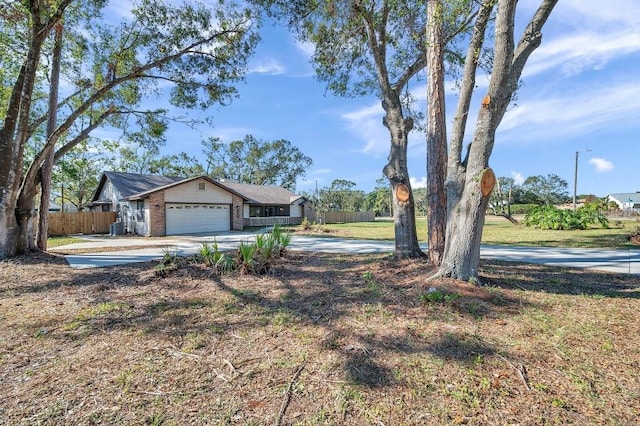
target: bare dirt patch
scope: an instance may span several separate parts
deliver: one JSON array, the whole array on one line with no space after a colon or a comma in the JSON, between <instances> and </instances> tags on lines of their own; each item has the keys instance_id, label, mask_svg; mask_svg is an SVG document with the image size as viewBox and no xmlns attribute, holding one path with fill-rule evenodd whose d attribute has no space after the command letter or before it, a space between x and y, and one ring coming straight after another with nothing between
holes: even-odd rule
<instances>
[{"instance_id":1,"label":"bare dirt patch","mask_svg":"<svg viewBox=\"0 0 640 426\"><path fill-rule=\"evenodd\" d=\"M640 411L640 326L636 316L640 309L640 283L638 277L492 261L482 263L483 287L447 279L424 283L432 271L420 261L397 261L382 255L346 256L291 252L265 276L213 275L205 266L188 260L164 279L155 275L152 263L87 270L71 270L61 257L43 254L0 262L0 424L270 424L420 425L429 424L634 424Z\"/></svg>"}]
</instances>

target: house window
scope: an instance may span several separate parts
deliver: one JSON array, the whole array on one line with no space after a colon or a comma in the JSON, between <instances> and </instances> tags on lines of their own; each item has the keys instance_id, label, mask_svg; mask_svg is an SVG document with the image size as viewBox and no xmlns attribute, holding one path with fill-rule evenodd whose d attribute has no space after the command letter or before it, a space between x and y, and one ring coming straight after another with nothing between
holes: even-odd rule
<instances>
[{"instance_id":1,"label":"house window","mask_svg":"<svg viewBox=\"0 0 640 426\"><path fill-rule=\"evenodd\" d=\"M278 206L274 209L276 209L276 216L289 216L290 214L290 207L288 206Z\"/></svg>"},{"instance_id":2,"label":"house window","mask_svg":"<svg viewBox=\"0 0 640 426\"><path fill-rule=\"evenodd\" d=\"M139 222L145 221L144 220L144 200L137 200L136 205L135 220Z\"/></svg>"},{"instance_id":3,"label":"house window","mask_svg":"<svg viewBox=\"0 0 640 426\"><path fill-rule=\"evenodd\" d=\"M110 211L110 206L105 204L104 203L101 207L101 211L106 212Z\"/></svg>"},{"instance_id":4,"label":"house window","mask_svg":"<svg viewBox=\"0 0 640 426\"><path fill-rule=\"evenodd\" d=\"M290 206L250 206L250 217L264 217L285 216L285 217L290 215Z\"/></svg>"},{"instance_id":5,"label":"house window","mask_svg":"<svg viewBox=\"0 0 640 426\"><path fill-rule=\"evenodd\" d=\"M250 217L262 217L264 216L264 212L262 207L260 206L250 206Z\"/></svg>"},{"instance_id":6,"label":"house window","mask_svg":"<svg viewBox=\"0 0 640 426\"><path fill-rule=\"evenodd\" d=\"M205 191L205 183L203 182L198 182L197 185L197 190L200 191Z\"/></svg>"}]
</instances>

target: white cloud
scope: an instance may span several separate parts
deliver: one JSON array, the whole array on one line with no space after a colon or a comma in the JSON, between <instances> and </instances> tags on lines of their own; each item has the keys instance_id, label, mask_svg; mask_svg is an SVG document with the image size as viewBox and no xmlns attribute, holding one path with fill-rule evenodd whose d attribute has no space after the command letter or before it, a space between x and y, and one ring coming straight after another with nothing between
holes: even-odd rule
<instances>
[{"instance_id":1,"label":"white cloud","mask_svg":"<svg viewBox=\"0 0 640 426\"><path fill-rule=\"evenodd\" d=\"M525 179L521 173L519 172L512 171L511 174L512 178L514 179L514 183L517 185L521 185L523 184Z\"/></svg>"},{"instance_id":2,"label":"white cloud","mask_svg":"<svg viewBox=\"0 0 640 426\"><path fill-rule=\"evenodd\" d=\"M129 0L112 0L109 4L105 11L105 17L110 18L116 17L122 19L131 20L133 19L132 10L135 5Z\"/></svg>"},{"instance_id":3,"label":"white cloud","mask_svg":"<svg viewBox=\"0 0 640 426\"><path fill-rule=\"evenodd\" d=\"M590 164L594 166L595 170L599 172L603 172L611 170L615 167L614 166L612 162L602 158L592 157L589 161Z\"/></svg>"},{"instance_id":4,"label":"white cloud","mask_svg":"<svg viewBox=\"0 0 640 426\"><path fill-rule=\"evenodd\" d=\"M247 127L216 127L209 132L202 136L207 137L218 137L224 143L229 143L235 140L242 140L246 135L251 134L257 137L257 132Z\"/></svg>"},{"instance_id":5,"label":"white cloud","mask_svg":"<svg viewBox=\"0 0 640 426\"><path fill-rule=\"evenodd\" d=\"M342 117L347 123L349 130L354 134L365 141L365 145L360 152L376 155L381 155L388 151L389 147L389 133L382 123L382 117L384 112L379 102L375 100L375 103L371 105L349 113L343 114Z\"/></svg>"},{"instance_id":6,"label":"white cloud","mask_svg":"<svg viewBox=\"0 0 640 426\"><path fill-rule=\"evenodd\" d=\"M602 0L564 0L558 4L552 15L557 15L558 20L564 25L574 21L577 27L591 26L610 27L633 26L640 24L640 4L635 0L616 0L615 7L602 7Z\"/></svg>"},{"instance_id":7,"label":"white cloud","mask_svg":"<svg viewBox=\"0 0 640 426\"><path fill-rule=\"evenodd\" d=\"M274 59L270 59L254 64L249 68L249 73L256 73L274 75L279 75L284 74L286 70L285 66L278 61Z\"/></svg>"},{"instance_id":8,"label":"white cloud","mask_svg":"<svg viewBox=\"0 0 640 426\"><path fill-rule=\"evenodd\" d=\"M614 122L619 128L626 123L635 123L637 119L637 112L640 108L640 83L636 82L614 84L612 81L610 86L590 87L579 93L569 91L553 97L543 98L523 102L507 112L498 130L502 140L528 141L533 140L539 141L544 139L555 140L563 136L570 136L584 134L600 128L607 131Z\"/></svg>"},{"instance_id":9,"label":"white cloud","mask_svg":"<svg viewBox=\"0 0 640 426\"><path fill-rule=\"evenodd\" d=\"M315 46L313 43L307 42L302 42L296 39L295 44L296 47L306 58L311 59L315 51Z\"/></svg>"},{"instance_id":10,"label":"white cloud","mask_svg":"<svg viewBox=\"0 0 640 426\"><path fill-rule=\"evenodd\" d=\"M545 40L542 44L533 54L523 73L525 77L535 75L556 67L560 67L561 74L565 76L574 76L590 69L600 69L614 58L640 52L640 32L636 31L630 33L626 30L618 30L606 34L598 32L583 32L549 40Z\"/></svg>"},{"instance_id":11,"label":"white cloud","mask_svg":"<svg viewBox=\"0 0 640 426\"><path fill-rule=\"evenodd\" d=\"M426 188L427 184L427 179L426 177L422 177L418 179L414 177L410 177L410 183L412 188Z\"/></svg>"}]
</instances>

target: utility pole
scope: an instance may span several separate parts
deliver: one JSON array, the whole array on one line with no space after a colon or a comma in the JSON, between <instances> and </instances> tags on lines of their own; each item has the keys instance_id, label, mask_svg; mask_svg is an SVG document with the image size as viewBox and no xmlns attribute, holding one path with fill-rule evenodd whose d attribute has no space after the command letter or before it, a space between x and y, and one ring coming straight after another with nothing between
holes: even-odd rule
<instances>
[{"instance_id":1,"label":"utility pole","mask_svg":"<svg viewBox=\"0 0 640 426\"><path fill-rule=\"evenodd\" d=\"M577 205L577 201L576 199L577 195L577 190L578 168L578 164L579 156L580 152L589 152L592 150L590 149L583 151L576 151L575 156L574 182L573 201L573 209L575 212Z\"/></svg>"}]
</instances>

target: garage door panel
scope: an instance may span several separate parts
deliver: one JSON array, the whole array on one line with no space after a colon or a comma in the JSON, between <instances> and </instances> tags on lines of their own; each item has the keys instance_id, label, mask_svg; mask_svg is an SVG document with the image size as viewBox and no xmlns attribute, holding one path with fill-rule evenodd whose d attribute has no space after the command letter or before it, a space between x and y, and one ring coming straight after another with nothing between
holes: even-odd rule
<instances>
[{"instance_id":1,"label":"garage door panel","mask_svg":"<svg viewBox=\"0 0 640 426\"><path fill-rule=\"evenodd\" d=\"M166 205L166 235L172 235L221 231L226 231L230 229L230 209L228 205L198 204L175 204L171 203Z\"/></svg>"}]
</instances>

